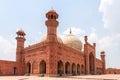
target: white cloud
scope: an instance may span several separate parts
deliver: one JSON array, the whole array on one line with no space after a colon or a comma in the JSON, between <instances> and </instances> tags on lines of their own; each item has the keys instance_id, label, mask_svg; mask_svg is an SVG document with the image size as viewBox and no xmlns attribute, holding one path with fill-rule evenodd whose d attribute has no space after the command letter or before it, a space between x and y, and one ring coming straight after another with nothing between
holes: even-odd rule
<instances>
[{"instance_id":1,"label":"white cloud","mask_svg":"<svg viewBox=\"0 0 120 80\"><path fill-rule=\"evenodd\" d=\"M8 40L4 38L1 36L0 37L0 46L1 44L0 49L0 59L5 60L15 60L15 41L13 40ZM3 58L3 56L4 56L4 57Z\"/></svg>"},{"instance_id":2,"label":"white cloud","mask_svg":"<svg viewBox=\"0 0 120 80\"><path fill-rule=\"evenodd\" d=\"M118 35L113 35L102 38L99 42L99 44L103 44L101 45L100 45L102 49L110 49L110 47L111 47L113 51L115 47L116 48L120 45L119 41L120 43L120 34L116 34Z\"/></svg>"},{"instance_id":3,"label":"white cloud","mask_svg":"<svg viewBox=\"0 0 120 80\"><path fill-rule=\"evenodd\" d=\"M101 0L100 6L99 7L99 11L103 13L103 17L104 27L110 31L110 32L115 33L119 33L120 31L120 9L119 11L120 7L120 0Z\"/></svg>"},{"instance_id":4,"label":"white cloud","mask_svg":"<svg viewBox=\"0 0 120 80\"><path fill-rule=\"evenodd\" d=\"M97 35L97 30L96 29L92 27L91 30L91 32L88 36L88 42L91 44L96 43L96 56L99 58L100 57L101 47L100 48L101 44L99 44L99 41L102 39L98 37L100 36ZM103 50L104 50L104 49L103 48Z\"/></svg>"},{"instance_id":5,"label":"white cloud","mask_svg":"<svg viewBox=\"0 0 120 80\"><path fill-rule=\"evenodd\" d=\"M118 67L116 68L120 67L120 65L117 64L119 63L115 61L119 60L119 56L120 56L119 52L120 44L120 9L119 11L120 7L120 0L101 0L99 8L99 11L103 13L103 16L104 28L108 30L107 31L111 32L110 33L109 35L104 37L100 39L99 40L99 46L101 49L102 51L102 49L106 50L107 54L107 59L108 57L107 62L108 60L108 65L112 67L112 66L114 67Z\"/></svg>"},{"instance_id":6,"label":"white cloud","mask_svg":"<svg viewBox=\"0 0 120 80\"><path fill-rule=\"evenodd\" d=\"M89 36L88 35L89 41L93 43L98 41L98 37L96 33L96 29L92 27L91 30L91 32Z\"/></svg>"}]
</instances>

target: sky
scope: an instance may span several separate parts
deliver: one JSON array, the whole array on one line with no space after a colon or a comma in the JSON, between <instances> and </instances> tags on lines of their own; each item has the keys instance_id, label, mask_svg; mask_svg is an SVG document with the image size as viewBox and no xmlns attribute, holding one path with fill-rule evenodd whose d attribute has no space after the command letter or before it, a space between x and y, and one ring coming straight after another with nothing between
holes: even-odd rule
<instances>
[{"instance_id":1,"label":"sky","mask_svg":"<svg viewBox=\"0 0 120 80\"><path fill-rule=\"evenodd\" d=\"M84 44L84 36L86 35L88 36L88 40L92 45L95 41L96 43L96 54L97 58L100 58L100 53L101 51L105 51L106 57L106 67L120 68L120 50L120 21L120 0L0 0L0 45L0 59L3 60L10 60L15 61L16 51L16 41L15 39L16 35L16 31L21 28L25 31L26 35L26 39L25 46L31 45L40 42L42 36L46 34L46 29L45 22L46 18L45 15L52 7L59 15L59 25L57 31L58 35L63 39L69 32L70 26L72 30L72 33L78 37L79 37L83 44Z\"/></svg>"}]
</instances>

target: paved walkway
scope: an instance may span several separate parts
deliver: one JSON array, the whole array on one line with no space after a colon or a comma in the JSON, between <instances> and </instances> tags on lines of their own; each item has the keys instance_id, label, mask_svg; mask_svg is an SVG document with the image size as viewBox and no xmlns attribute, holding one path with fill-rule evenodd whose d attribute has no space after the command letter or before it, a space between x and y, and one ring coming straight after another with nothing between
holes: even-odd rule
<instances>
[{"instance_id":1,"label":"paved walkway","mask_svg":"<svg viewBox=\"0 0 120 80\"><path fill-rule=\"evenodd\" d=\"M120 75L85 75L83 76L76 76L62 77L44 77L30 76L0 76L0 80L120 80Z\"/></svg>"}]
</instances>

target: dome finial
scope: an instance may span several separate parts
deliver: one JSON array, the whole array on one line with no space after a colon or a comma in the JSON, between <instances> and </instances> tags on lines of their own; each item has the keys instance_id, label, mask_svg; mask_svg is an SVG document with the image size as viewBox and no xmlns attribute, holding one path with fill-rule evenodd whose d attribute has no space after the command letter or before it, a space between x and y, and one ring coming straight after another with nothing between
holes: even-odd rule
<instances>
[{"instance_id":1,"label":"dome finial","mask_svg":"<svg viewBox=\"0 0 120 80\"><path fill-rule=\"evenodd\" d=\"M50 11L52 12L56 12L52 6L51 7Z\"/></svg>"},{"instance_id":2,"label":"dome finial","mask_svg":"<svg viewBox=\"0 0 120 80\"><path fill-rule=\"evenodd\" d=\"M21 26L19 30L23 31L22 27Z\"/></svg>"},{"instance_id":3,"label":"dome finial","mask_svg":"<svg viewBox=\"0 0 120 80\"><path fill-rule=\"evenodd\" d=\"M51 10L53 10L53 7L51 5Z\"/></svg>"},{"instance_id":4,"label":"dome finial","mask_svg":"<svg viewBox=\"0 0 120 80\"><path fill-rule=\"evenodd\" d=\"M72 31L70 26L70 34L72 34Z\"/></svg>"}]
</instances>

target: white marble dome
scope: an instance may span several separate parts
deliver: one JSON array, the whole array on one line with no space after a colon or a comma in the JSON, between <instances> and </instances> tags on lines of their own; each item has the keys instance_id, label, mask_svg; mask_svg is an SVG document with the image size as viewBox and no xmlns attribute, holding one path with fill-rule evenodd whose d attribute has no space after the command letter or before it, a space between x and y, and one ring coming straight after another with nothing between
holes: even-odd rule
<instances>
[{"instance_id":1,"label":"white marble dome","mask_svg":"<svg viewBox=\"0 0 120 80\"><path fill-rule=\"evenodd\" d=\"M71 31L70 34L66 36L63 40L63 43L68 46L78 50L81 51L82 51L82 43L79 38L72 34L71 35Z\"/></svg>"}]
</instances>

